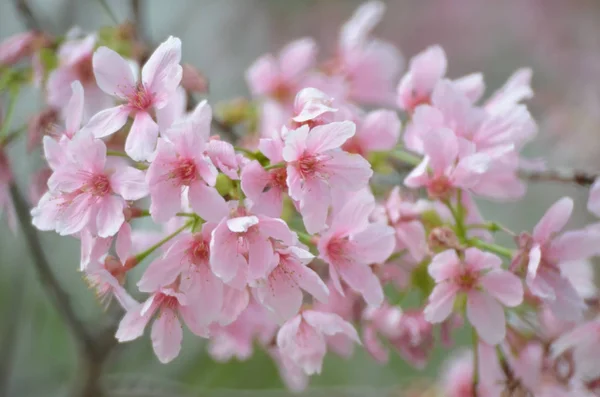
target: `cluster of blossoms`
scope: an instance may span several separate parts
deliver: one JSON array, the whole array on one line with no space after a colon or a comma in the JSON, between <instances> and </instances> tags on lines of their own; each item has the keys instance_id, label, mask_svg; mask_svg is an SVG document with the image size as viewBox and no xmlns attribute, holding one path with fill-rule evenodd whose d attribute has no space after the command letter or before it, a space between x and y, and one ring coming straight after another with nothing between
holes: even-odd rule
<instances>
[{"instance_id":1,"label":"cluster of blossoms","mask_svg":"<svg viewBox=\"0 0 600 397\"><path fill-rule=\"evenodd\" d=\"M600 253L600 226L561 233L573 210L573 200L564 197L551 207L531 232L516 233L482 218L474 199L517 200L526 192L518 171L533 164L519 153L538 131L524 101L532 96L530 71L522 68L484 102L484 77L477 73L454 79L446 78L446 53L436 45L413 57L402 77L403 59L393 46L370 35L385 11L382 2L363 4L341 29L335 56L318 63L317 44L308 37L289 44L277 55L264 55L248 68L246 77L253 99L228 103L215 110L204 100L195 105L193 95L200 76L181 64L181 41L171 36L149 56L139 56L127 35L72 31L60 40L32 32L15 36L0 46L0 68L12 99L21 80L34 81L44 92L48 106L28 125L29 149L42 145L47 166L32 179L33 223L38 229L76 238L81 242L80 270L103 301L115 297L125 312L115 336L122 343L142 337L148 324L155 356L165 364L179 356L183 336L182 323L196 336L209 339L208 352L217 360L248 359L258 342L275 360L286 384L295 391L306 387L309 376L320 372L327 349L346 357L360 344L380 363L389 360L388 346L417 368L425 367L439 331L443 345L451 347L456 328L473 328L473 351L450 362L439 393L449 397L528 395L541 396L597 396L600 392L600 317L590 258ZM0 208L13 219L9 188L12 178L8 159L0 150ZM145 267L135 292L124 288L130 269ZM215 134L217 128L237 132L246 129L237 146ZM591 189L589 209L600 216L600 183ZM8 115L0 136L1 150L13 139ZM495 244L495 233L513 235L514 249ZM398 176L394 188L378 182L378 175ZM141 218L150 218L155 226L150 232ZM31 68L19 66L22 59L31 59ZM416 291L418 303L404 303ZM400 115L407 119L403 134Z\"/></svg>"}]
</instances>

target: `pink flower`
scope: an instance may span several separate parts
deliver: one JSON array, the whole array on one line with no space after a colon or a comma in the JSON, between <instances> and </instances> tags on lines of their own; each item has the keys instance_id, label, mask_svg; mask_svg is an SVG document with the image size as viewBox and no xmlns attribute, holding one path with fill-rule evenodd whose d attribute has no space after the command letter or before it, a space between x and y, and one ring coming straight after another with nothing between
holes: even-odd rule
<instances>
[{"instance_id":1,"label":"pink flower","mask_svg":"<svg viewBox=\"0 0 600 397\"><path fill-rule=\"evenodd\" d=\"M422 200L414 202L404 199L401 195L399 187L395 187L390 193L385 205L385 209L388 221L395 231L396 241L396 250L407 250L413 262L418 263L424 259L428 252L427 238L425 228L421 220L421 213L430 208L431 204Z\"/></svg>"},{"instance_id":2,"label":"pink flower","mask_svg":"<svg viewBox=\"0 0 600 397\"><path fill-rule=\"evenodd\" d=\"M246 80L253 96L265 96L270 97L279 102L284 103L290 103L297 92L303 87L303 83L307 73L314 65L317 52L317 46L313 39L307 38L302 38L291 43L284 47L277 58L271 54L264 55L255 61L249 68L246 73Z\"/></svg>"},{"instance_id":3,"label":"pink flower","mask_svg":"<svg viewBox=\"0 0 600 397\"><path fill-rule=\"evenodd\" d=\"M86 109L85 113L88 117L111 105L110 97L103 92L96 83L92 61L94 50L97 43L97 39L95 35L91 34L81 38L68 40L61 45L58 51L58 59L59 63L58 67L49 74L46 86L47 98L48 103L52 106L63 110L64 114L70 112L72 109L68 104L71 97L71 90L69 89L75 81L79 81L87 93ZM107 94L113 94L113 91Z\"/></svg>"},{"instance_id":4,"label":"pink flower","mask_svg":"<svg viewBox=\"0 0 600 397\"><path fill-rule=\"evenodd\" d=\"M207 145L206 151L213 164L224 174L232 180L236 180L240 179L239 170L246 160L242 155L236 154L233 145L220 139L211 137Z\"/></svg>"},{"instance_id":5,"label":"pink flower","mask_svg":"<svg viewBox=\"0 0 600 397\"><path fill-rule=\"evenodd\" d=\"M273 313L275 319L282 323L288 320L297 314L302 306L303 300L302 290L306 291L322 303L327 301L329 292L326 286L317 273L307 266L315 257L308 251L299 247L278 247L275 251L275 260L267 277L257 282L255 288L257 300Z\"/></svg>"},{"instance_id":6,"label":"pink flower","mask_svg":"<svg viewBox=\"0 0 600 397\"><path fill-rule=\"evenodd\" d=\"M243 208L239 208L228 218L224 218L213 231L210 247L210 262L214 273L226 283L246 285L246 282L266 277L274 260L276 260L274 248L275 241L279 241L286 246L296 245L297 237L283 220L259 215L250 215Z\"/></svg>"},{"instance_id":7,"label":"pink flower","mask_svg":"<svg viewBox=\"0 0 600 397\"><path fill-rule=\"evenodd\" d=\"M529 290L547 304L556 316L564 320L576 321L580 319L585 306L582 298L561 269L567 262L585 259L598 254L600 249L599 244L600 235L594 230L578 230L566 232L561 235L557 235L566 224L573 210L573 200L566 196L554 204L544 215L535 227L531 235L524 234L519 237L520 251L514 259L511 268L517 270L526 265L527 270L526 281Z\"/></svg>"},{"instance_id":8,"label":"pink flower","mask_svg":"<svg viewBox=\"0 0 600 397\"><path fill-rule=\"evenodd\" d=\"M371 166L363 157L338 150L344 142L354 135L355 129L354 123L346 121L332 123L316 127L312 129L305 125L295 130L290 131L285 138L285 145L283 151L283 158L287 163L287 182L290 197L299 202L299 206L306 229L310 233L315 233L321 230L325 225L327 213L333 196L340 191L357 191L366 186L372 174Z\"/></svg>"},{"instance_id":9,"label":"pink flower","mask_svg":"<svg viewBox=\"0 0 600 397\"><path fill-rule=\"evenodd\" d=\"M419 105L429 103L431 95L438 81L445 75L447 66L447 60L444 50L439 46L431 46L411 59L408 73L405 74L398 87L398 104L400 108L408 112L412 112Z\"/></svg>"},{"instance_id":10,"label":"pink flower","mask_svg":"<svg viewBox=\"0 0 600 397\"><path fill-rule=\"evenodd\" d=\"M144 303L140 303L129 309L121 321L116 333L116 338L121 342L131 341L143 335L144 329L150 320L155 317L151 334L153 349L158 359L163 363L168 363L179 355L183 335L182 328L179 318L183 320L191 331L200 337L207 337L207 331L198 320L199 311L195 306L194 298L172 288L161 288L149 297Z\"/></svg>"},{"instance_id":11,"label":"pink flower","mask_svg":"<svg viewBox=\"0 0 600 397\"><path fill-rule=\"evenodd\" d=\"M42 40L40 33L32 31L19 33L9 37L0 43L0 66L11 66L26 57L31 56L35 48L35 42L41 38Z\"/></svg>"},{"instance_id":12,"label":"pink flower","mask_svg":"<svg viewBox=\"0 0 600 397\"><path fill-rule=\"evenodd\" d=\"M432 95L439 81L443 79L446 73L447 65L446 55L443 49L438 45L434 45L413 57L410 62L409 70L402 78L397 88L397 103L400 108L410 113L414 112L420 105L432 103ZM479 73L474 73L452 81L453 86L464 94L469 103L474 103L483 95L485 87L483 80L483 76Z\"/></svg>"},{"instance_id":13,"label":"pink flower","mask_svg":"<svg viewBox=\"0 0 600 397\"><path fill-rule=\"evenodd\" d=\"M150 212L154 220L158 222L166 222L181 210L181 196L187 193L187 197L193 210L206 220L218 222L227 215L228 209L224 199L214 187L218 172L210 159L205 153L212 114L210 107L203 101L197 107L192 115L168 129L159 140L156 155L149 168L146 176L150 191L151 201Z\"/></svg>"},{"instance_id":14,"label":"pink flower","mask_svg":"<svg viewBox=\"0 0 600 397\"><path fill-rule=\"evenodd\" d=\"M390 43L377 39L370 38L370 34L385 12L385 3L377 1L370 1L360 6L355 12L351 19L346 22L341 28L338 46L338 54L332 65L333 73L343 76L348 86L348 94L351 99L359 102L371 104L388 105L393 103L394 96L393 87L403 66L403 60L398 50Z\"/></svg>"},{"instance_id":15,"label":"pink flower","mask_svg":"<svg viewBox=\"0 0 600 397\"><path fill-rule=\"evenodd\" d=\"M225 362L234 357L239 360L246 360L250 358L254 352L255 340L264 346L271 344L274 338L277 326L270 318L266 309L254 300L251 300L247 306L235 321L225 326L212 325L210 329L211 335L208 351L211 357L218 362Z\"/></svg>"},{"instance_id":16,"label":"pink flower","mask_svg":"<svg viewBox=\"0 0 600 397\"><path fill-rule=\"evenodd\" d=\"M40 201L37 207L32 210L34 224L43 230L54 229L62 235L76 234L85 228L101 237L108 237L116 234L124 221L123 209L126 205L126 200L137 200L147 195L147 187L144 181L144 173L112 158L106 159L106 147L104 143L85 133L80 133L68 144L65 162L48 180L49 190Z\"/></svg>"},{"instance_id":17,"label":"pink flower","mask_svg":"<svg viewBox=\"0 0 600 397\"><path fill-rule=\"evenodd\" d=\"M588 210L595 215L600 217L600 178L593 183L590 189L587 207Z\"/></svg>"},{"instance_id":18,"label":"pink flower","mask_svg":"<svg viewBox=\"0 0 600 397\"><path fill-rule=\"evenodd\" d=\"M326 353L326 346L325 335L330 336L338 334L344 334L360 345L360 340L353 326L335 314L310 310L305 310L288 321L282 326L277 334L277 345L281 355L290 359L293 363L301 368L308 375L310 375L321 372L323 358Z\"/></svg>"},{"instance_id":19,"label":"pink flower","mask_svg":"<svg viewBox=\"0 0 600 397\"><path fill-rule=\"evenodd\" d=\"M208 325L219 318L223 303L223 282L213 274L209 263L211 234L215 224L205 223L200 233L182 235L172 242L167 251L159 258L153 261L148 267L137 285L142 292L151 292L174 283L179 278L181 291L194 297L195 301L191 302L199 313L195 319L202 325Z\"/></svg>"},{"instance_id":20,"label":"pink flower","mask_svg":"<svg viewBox=\"0 0 600 397\"><path fill-rule=\"evenodd\" d=\"M254 160L245 166L242 171L241 178L242 189L251 202L251 207L253 212L275 217L281 216L284 195L287 190L287 182L286 184L287 173L285 168L278 168L267 171L262 167L258 161Z\"/></svg>"},{"instance_id":21,"label":"pink flower","mask_svg":"<svg viewBox=\"0 0 600 397\"><path fill-rule=\"evenodd\" d=\"M85 279L89 286L94 289L99 300L107 306L112 298L115 297L121 306L126 310L133 310L138 304L127 292L123 285L127 269L117 260L113 257L109 256L104 256L103 258L92 261L86 268L84 272Z\"/></svg>"},{"instance_id":22,"label":"pink flower","mask_svg":"<svg viewBox=\"0 0 600 397\"><path fill-rule=\"evenodd\" d=\"M1 145L0 146L0 215L6 214L9 227L13 232L16 232L17 222L16 214L10 194L10 184L13 179L9 161Z\"/></svg>"},{"instance_id":23,"label":"pink flower","mask_svg":"<svg viewBox=\"0 0 600 397\"><path fill-rule=\"evenodd\" d=\"M369 223L368 217L372 213L375 206L373 198L366 194L359 194L351 200L333 217L330 228L323 233L318 243L319 256L328 263L330 276L338 292L343 293L340 278L344 280L352 289L360 293L368 304L379 307L383 300L383 292L380 282L369 265L384 262L392 253L395 245L394 230L386 224L380 223Z\"/></svg>"},{"instance_id":24,"label":"pink flower","mask_svg":"<svg viewBox=\"0 0 600 397\"><path fill-rule=\"evenodd\" d=\"M181 80L182 68L179 64L181 57L181 41L177 38L170 37L154 51L142 69L141 80L137 81L133 70L127 61L114 51L106 47L101 47L93 54L93 68L96 82L102 91L126 103L102 111L93 116L84 128L94 133L97 138L111 135L125 125L129 115L133 113L134 119L125 144L125 150L130 157L137 161L149 159L155 148L159 129L158 125L153 119L151 113L153 109L160 111L168 104L175 92Z\"/></svg>"},{"instance_id":25,"label":"pink flower","mask_svg":"<svg viewBox=\"0 0 600 397\"><path fill-rule=\"evenodd\" d=\"M299 91L294 99L293 114L292 120L297 123L302 124L310 121L312 125L323 124L333 121L330 114L338 110L332 107L333 100L330 96L315 88L308 87Z\"/></svg>"},{"instance_id":26,"label":"pink flower","mask_svg":"<svg viewBox=\"0 0 600 397\"><path fill-rule=\"evenodd\" d=\"M451 197L457 188L469 190L477 190L479 194L494 196L496 184L492 184L485 189L478 188L480 183L485 183L486 174L493 172L494 162L498 162L514 149L509 145L483 151L476 151L472 145L456 136L452 130L445 128L435 128L423 137L423 149L425 156L422 161L406 178L404 182L407 187L414 188L424 187L432 199L447 199Z\"/></svg>"},{"instance_id":27,"label":"pink flower","mask_svg":"<svg viewBox=\"0 0 600 397\"><path fill-rule=\"evenodd\" d=\"M366 157L370 153L376 151L388 151L394 149L398 142L401 128L401 123L395 111L380 109L368 113L357 126L356 134L343 145L344 150L351 153L356 153Z\"/></svg>"},{"instance_id":28,"label":"pink flower","mask_svg":"<svg viewBox=\"0 0 600 397\"><path fill-rule=\"evenodd\" d=\"M429 302L424 312L427 320L433 323L439 323L446 319L452 312L455 299L458 293L465 293L467 297L467 317L482 339L489 344L496 344L502 341L506 335L504 310L503 305L510 307L518 306L523 301L523 289L521 281L513 274L501 269L501 259L495 255L481 251L476 248L469 248L465 251L463 261L458 257L455 250L448 250L436 255L429 266L429 273L437 284L429 298Z\"/></svg>"}]
</instances>

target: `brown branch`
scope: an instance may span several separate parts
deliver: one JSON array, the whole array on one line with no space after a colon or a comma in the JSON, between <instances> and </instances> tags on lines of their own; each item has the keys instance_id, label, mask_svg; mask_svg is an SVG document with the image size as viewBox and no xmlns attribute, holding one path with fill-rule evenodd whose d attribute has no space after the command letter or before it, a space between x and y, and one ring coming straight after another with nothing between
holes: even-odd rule
<instances>
[{"instance_id":1,"label":"brown branch","mask_svg":"<svg viewBox=\"0 0 600 397\"><path fill-rule=\"evenodd\" d=\"M92 355L95 355L95 348L93 340L81 321L76 314L71 304L71 299L62 287L59 281L54 274L44 254L37 232L31 223L29 210L29 206L14 182L10 186L10 192L17 216L27 243L29 247L31 256L42 286L50 297L57 310L67 324L73 335L84 350Z\"/></svg>"},{"instance_id":2,"label":"brown branch","mask_svg":"<svg viewBox=\"0 0 600 397\"><path fill-rule=\"evenodd\" d=\"M598 176L591 173L584 172L584 171L560 169L536 171L528 171L522 170L518 173L522 179L534 182L543 182L547 181L549 182L572 183L582 186L588 186L594 183Z\"/></svg>"},{"instance_id":3,"label":"brown branch","mask_svg":"<svg viewBox=\"0 0 600 397\"><path fill-rule=\"evenodd\" d=\"M42 31L40 22L32 11L31 7L29 5L27 0L13 0L13 3L20 17L23 21L27 28L31 30Z\"/></svg>"}]
</instances>

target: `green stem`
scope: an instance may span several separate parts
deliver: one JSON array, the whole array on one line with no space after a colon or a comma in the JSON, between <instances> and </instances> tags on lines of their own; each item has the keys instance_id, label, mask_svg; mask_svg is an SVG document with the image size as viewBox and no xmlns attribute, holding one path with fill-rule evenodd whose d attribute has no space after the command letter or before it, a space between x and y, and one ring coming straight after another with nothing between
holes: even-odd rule
<instances>
[{"instance_id":1,"label":"green stem","mask_svg":"<svg viewBox=\"0 0 600 397\"><path fill-rule=\"evenodd\" d=\"M491 252L509 259L512 259L513 255L513 251L505 247L495 244L486 242L477 238L473 238L468 241L468 245L479 248L483 250Z\"/></svg>"},{"instance_id":2,"label":"green stem","mask_svg":"<svg viewBox=\"0 0 600 397\"><path fill-rule=\"evenodd\" d=\"M15 85L10 88L9 101L5 117L0 132L0 139L6 139L3 137L8 136L8 132L11 125L19 93L19 86Z\"/></svg>"},{"instance_id":3,"label":"green stem","mask_svg":"<svg viewBox=\"0 0 600 397\"><path fill-rule=\"evenodd\" d=\"M155 244L146 250L136 255L135 254L136 264L141 262L150 255L157 249L175 237L183 231L190 227L194 224L194 220L190 220L181 227Z\"/></svg>"},{"instance_id":4,"label":"green stem","mask_svg":"<svg viewBox=\"0 0 600 397\"><path fill-rule=\"evenodd\" d=\"M297 234L300 241L301 242L306 245L310 246L314 246L313 237L307 233L296 231Z\"/></svg>"},{"instance_id":5,"label":"green stem","mask_svg":"<svg viewBox=\"0 0 600 397\"><path fill-rule=\"evenodd\" d=\"M472 390L473 396L476 397L478 396L479 372L479 357L478 350L479 340L477 332L473 326L472 330L473 356L473 371Z\"/></svg>"},{"instance_id":6,"label":"green stem","mask_svg":"<svg viewBox=\"0 0 600 397\"><path fill-rule=\"evenodd\" d=\"M447 199L444 203L450 211L453 218L455 222L455 230L458 238L461 243L463 243L467 240L466 234L466 230L464 224L464 220L460 210L455 208Z\"/></svg>"},{"instance_id":7,"label":"green stem","mask_svg":"<svg viewBox=\"0 0 600 397\"><path fill-rule=\"evenodd\" d=\"M4 146L9 144L10 143L15 139L22 133L27 130L27 127L28 126L24 125L19 128L9 133L5 136L0 136L0 146Z\"/></svg>"},{"instance_id":8,"label":"green stem","mask_svg":"<svg viewBox=\"0 0 600 397\"><path fill-rule=\"evenodd\" d=\"M246 156L252 159L256 159L256 153L248 149L238 146L234 146L234 150L240 152L244 153Z\"/></svg>"},{"instance_id":9,"label":"green stem","mask_svg":"<svg viewBox=\"0 0 600 397\"><path fill-rule=\"evenodd\" d=\"M422 160L420 157L403 149L392 150L391 154L395 157L403 162L413 166L416 166L420 164Z\"/></svg>"},{"instance_id":10,"label":"green stem","mask_svg":"<svg viewBox=\"0 0 600 397\"><path fill-rule=\"evenodd\" d=\"M280 163L271 164L264 167L265 170L268 171L274 169L283 168L287 165L286 164L285 162L278 162Z\"/></svg>"},{"instance_id":11,"label":"green stem","mask_svg":"<svg viewBox=\"0 0 600 397\"><path fill-rule=\"evenodd\" d=\"M130 157L126 154L126 153L118 151L112 150L107 150L107 156L121 157L128 158Z\"/></svg>"}]
</instances>

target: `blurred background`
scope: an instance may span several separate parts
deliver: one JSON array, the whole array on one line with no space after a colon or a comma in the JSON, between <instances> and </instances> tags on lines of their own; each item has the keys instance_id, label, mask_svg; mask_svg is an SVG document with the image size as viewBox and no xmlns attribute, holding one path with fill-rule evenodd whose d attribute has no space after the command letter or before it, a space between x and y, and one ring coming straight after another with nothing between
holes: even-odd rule
<instances>
[{"instance_id":1,"label":"blurred background","mask_svg":"<svg viewBox=\"0 0 600 397\"><path fill-rule=\"evenodd\" d=\"M485 0L389 0L386 14L374 34L396 44L407 60L430 44L440 43L448 53L450 78L481 70L485 75L489 93L501 85L515 69L525 66L533 68L533 87L536 95L529 105L540 126L539 138L525 150L531 157L544 156L551 166L600 171L600 3L596 0ZM146 37L156 44L172 34L183 39L183 60L197 67L210 79L210 103L248 94L243 75L248 65L265 52L275 52L292 39L313 35L321 44L323 53L332 52L341 25L361 2L353 0L180 0L176 1L142 0L142 16ZM2 220L0 232L0 396L70 396L75 380L83 374L74 340L40 286L21 235L11 233ZM169 365L162 365L154 357L148 337L115 347L107 361L104 378L112 396L288 396L270 358L258 349L248 362L215 363L210 359L201 340L186 335L181 356ZM379 366L360 348L349 361L328 354L322 375L313 377L307 396L380 396L409 395L408 387L436 376L449 352L438 350L426 370L419 373L394 356L388 366ZM578 209L571 223L573 227L594 221L584 208L588 189L546 183L532 184L523 202L510 204L481 203L486 219L497 220L515 230L530 229L553 201L567 194L574 198ZM108 316L78 273L79 250L77 241L46 232L41 236L46 252L78 315L93 328L103 329ZM33 0L29 4L48 32L62 34L75 24L89 31L114 23L98 0ZM9 154L22 190L26 190L26 176L42 164L38 152L25 157L24 146L15 145ZM0 1L0 40L25 29L12 1ZM43 102L32 89L20 98L15 125L21 125ZM132 17L128 1L106 0L120 22Z\"/></svg>"}]
</instances>

